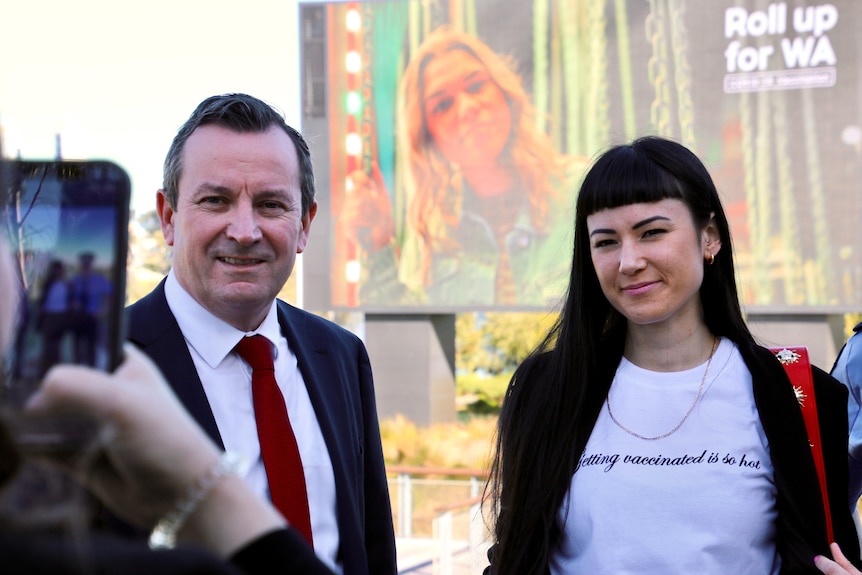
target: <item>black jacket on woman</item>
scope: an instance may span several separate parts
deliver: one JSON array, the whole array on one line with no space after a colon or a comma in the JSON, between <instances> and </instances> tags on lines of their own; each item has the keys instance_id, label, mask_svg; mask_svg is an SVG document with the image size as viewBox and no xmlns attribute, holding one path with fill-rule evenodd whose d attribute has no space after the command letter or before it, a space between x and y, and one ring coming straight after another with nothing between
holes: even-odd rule
<instances>
[{"instance_id":1,"label":"black jacket on woman","mask_svg":"<svg viewBox=\"0 0 862 575\"><path fill-rule=\"evenodd\" d=\"M752 375L755 401L769 446L777 492L778 524L777 543L782 562L782 573L820 573L813 564L814 555L831 556L828 546L825 518L816 470L801 410L785 370L769 350L758 346L742 344L738 346L745 362ZM858 565L860 561L860 548L851 512L848 506L848 449L847 388L819 368L812 366L816 400L834 535L846 556Z\"/></svg>"}]
</instances>

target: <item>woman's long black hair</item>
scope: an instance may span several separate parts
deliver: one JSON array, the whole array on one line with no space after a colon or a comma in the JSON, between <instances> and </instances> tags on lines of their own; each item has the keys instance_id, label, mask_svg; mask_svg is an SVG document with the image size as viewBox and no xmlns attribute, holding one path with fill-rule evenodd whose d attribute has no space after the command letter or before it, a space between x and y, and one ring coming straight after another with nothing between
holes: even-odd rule
<instances>
[{"instance_id":1,"label":"woman's long black hair","mask_svg":"<svg viewBox=\"0 0 862 575\"><path fill-rule=\"evenodd\" d=\"M586 218L602 210L637 203L679 199L689 207L696 227L701 230L713 217L722 245L712 265L705 265L700 295L708 330L738 343L753 342L739 307L728 222L713 181L702 162L687 148L671 140L652 136L637 139L630 144L612 147L598 158L586 174L577 199L573 257L569 286L559 319L544 340L517 369L510 382L499 419L491 477L484 493L495 540L491 572L496 575L544 574L562 533L557 521L560 508L623 353L626 321L604 297L592 262Z\"/></svg>"}]
</instances>

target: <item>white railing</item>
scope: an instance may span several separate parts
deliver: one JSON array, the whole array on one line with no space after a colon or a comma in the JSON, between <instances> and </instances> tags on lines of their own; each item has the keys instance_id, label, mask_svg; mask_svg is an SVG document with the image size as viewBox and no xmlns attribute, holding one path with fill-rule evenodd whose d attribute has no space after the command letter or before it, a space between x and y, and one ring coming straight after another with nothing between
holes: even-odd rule
<instances>
[{"instance_id":1,"label":"white railing","mask_svg":"<svg viewBox=\"0 0 862 575\"><path fill-rule=\"evenodd\" d=\"M486 552L489 540L481 511L481 496L477 496L467 500L454 503L448 506L438 508L439 515L434 519L434 532L438 542L438 553L434 573L440 575L454 575L466 572L472 575L481 575L487 565ZM466 543L467 559L460 564L460 569L456 569L454 559L455 555L465 551L463 541L456 540L453 536L453 524L457 515L466 513L468 524L468 537Z\"/></svg>"},{"instance_id":2,"label":"white railing","mask_svg":"<svg viewBox=\"0 0 862 575\"><path fill-rule=\"evenodd\" d=\"M388 472L395 475L392 487L396 532L402 546L423 546L422 560L417 560L402 573L444 575L480 575L487 564L486 554L489 539L481 511L481 491L487 471L478 470L408 466L388 466Z\"/></svg>"}]
</instances>

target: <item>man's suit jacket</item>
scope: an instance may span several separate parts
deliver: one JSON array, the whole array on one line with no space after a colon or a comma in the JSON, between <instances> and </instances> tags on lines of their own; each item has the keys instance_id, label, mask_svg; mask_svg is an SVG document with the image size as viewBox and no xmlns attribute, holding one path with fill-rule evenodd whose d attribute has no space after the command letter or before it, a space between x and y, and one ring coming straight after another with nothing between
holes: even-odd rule
<instances>
[{"instance_id":1,"label":"man's suit jacket","mask_svg":"<svg viewBox=\"0 0 862 575\"><path fill-rule=\"evenodd\" d=\"M339 553L345 575L392 574L397 573L392 517L382 452L370 363L364 345L355 335L329 321L279 301L278 318L282 331L295 355L329 451L335 476L337 513L341 547ZM223 443L184 337L168 306L163 281L157 288L127 309L128 338L154 360L186 408L213 439L223 447Z\"/></svg>"}]
</instances>

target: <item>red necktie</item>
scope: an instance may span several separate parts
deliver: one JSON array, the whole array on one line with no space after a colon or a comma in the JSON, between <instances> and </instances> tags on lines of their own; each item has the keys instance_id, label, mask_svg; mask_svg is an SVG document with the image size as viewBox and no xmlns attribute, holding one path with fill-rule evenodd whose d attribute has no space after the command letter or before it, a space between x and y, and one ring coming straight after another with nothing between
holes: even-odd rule
<instances>
[{"instance_id":1,"label":"red necktie","mask_svg":"<svg viewBox=\"0 0 862 575\"><path fill-rule=\"evenodd\" d=\"M252 368L252 394L261 452L268 480L272 502L292 526L300 532L309 543L313 542L305 478L297 442L290 423L283 396L276 382L270 341L260 335L243 338L235 348L239 354Z\"/></svg>"}]
</instances>

